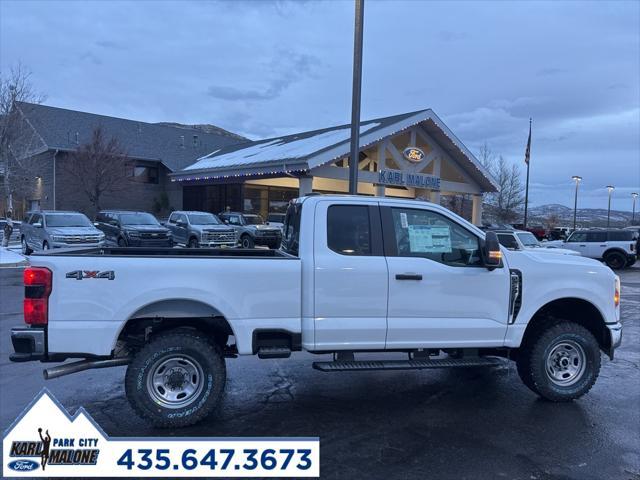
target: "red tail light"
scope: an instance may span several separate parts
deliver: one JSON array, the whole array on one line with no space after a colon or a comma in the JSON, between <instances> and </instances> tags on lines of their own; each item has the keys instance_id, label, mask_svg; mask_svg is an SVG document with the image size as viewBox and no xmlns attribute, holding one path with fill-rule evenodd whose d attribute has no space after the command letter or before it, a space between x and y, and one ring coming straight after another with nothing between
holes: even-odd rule
<instances>
[{"instance_id":1,"label":"red tail light","mask_svg":"<svg viewBox=\"0 0 640 480\"><path fill-rule=\"evenodd\" d=\"M31 325L46 325L48 322L48 300L52 287L52 273L49 269L41 267L29 267L24 270L23 276L25 288L25 295L23 309L25 323Z\"/></svg>"}]
</instances>

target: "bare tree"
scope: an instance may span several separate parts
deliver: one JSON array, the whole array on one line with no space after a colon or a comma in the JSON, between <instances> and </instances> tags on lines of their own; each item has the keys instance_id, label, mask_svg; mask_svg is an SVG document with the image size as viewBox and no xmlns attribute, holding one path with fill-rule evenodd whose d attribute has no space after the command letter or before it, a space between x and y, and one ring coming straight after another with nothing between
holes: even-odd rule
<instances>
[{"instance_id":1,"label":"bare tree","mask_svg":"<svg viewBox=\"0 0 640 480\"><path fill-rule=\"evenodd\" d=\"M2 178L2 197L6 200L5 209L11 209L14 196L20 197L27 191L28 179L32 177L28 169L22 162L23 154L34 148L34 144L41 141L33 130L26 123L16 108L16 102L41 103L46 97L36 92L30 80L31 72L19 63L7 72L0 72L0 174Z\"/></svg>"},{"instance_id":2,"label":"bare tree","mask_svg":"<svg viewBox=\"0 0 640 480\"><path fill-rule=\"evenodd\" d=\"M551 213L546 219L546 226L548 230L552 230L559 225L560 221L560 217L556 214L555 213Z\"/></svg>"},{"instance_id":3,"label":"bare tree","mask_svg":"<svg viewBox=\"0 0 640 480\"><path fill-rule=\"evenodd\" d=\"M524 204L524 188L520 170L517 165L509 163L502 155L496 156L491 149L489 145L485 142L481 147L479 153L479 159L482 164L494 177L498 184L499 192L484 194L484 200L485 208L489 217L494 217L497 222L504 223L511 223L520 217L520 210Z\"/></svg>"},{"instance_id":4,"label":"bare tree","mask_svg":"<svg viewBox=\"0 0 640 480\"><path fill-rule=\"evenodd\" d=\"M102 209L101 202L105 196L126 189L130 176L128 170L130 166L129 158L117 139L113 137L107 140L101 127L97 127L93 132L91 141L81 146L62 163L62 168L69 176L72 186L84 193L96 212Z\"/></svg>"}]
</instances>

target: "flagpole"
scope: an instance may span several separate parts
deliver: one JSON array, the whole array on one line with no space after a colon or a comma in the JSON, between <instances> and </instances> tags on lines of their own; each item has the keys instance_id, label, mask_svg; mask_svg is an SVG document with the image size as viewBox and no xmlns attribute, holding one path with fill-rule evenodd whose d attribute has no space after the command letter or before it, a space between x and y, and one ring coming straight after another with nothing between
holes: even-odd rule
<instances>
[{"instance_id":1,"label":"flagpole","mask_svg":"<svg viewBox=\"0 0 640 480\"><path fill-rule=\"evenodd\" d=\"M523 224L523 228L526 229L527 225L528 211L528 202L529 180L530 158L531 127L532 120L530 117L530 127L528 144L527 149L526 161L527 167L526 178L525 195L524 218Z\"/></svg>"}]
</instances>

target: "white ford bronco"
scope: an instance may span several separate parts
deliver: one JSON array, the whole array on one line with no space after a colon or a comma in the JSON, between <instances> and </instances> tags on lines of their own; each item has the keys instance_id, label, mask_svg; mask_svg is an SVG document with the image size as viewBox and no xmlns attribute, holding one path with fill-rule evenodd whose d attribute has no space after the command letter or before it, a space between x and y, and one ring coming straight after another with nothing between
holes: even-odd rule
<instances>
[{"instance_id":1,"label":"white ford bronco","mask_svg":"<svg viewBox=\"0 0 640 480\"><path fill-rule=\"evenodd\" d=\"M493 366L514 359L521 379L533 392L551 401L572 401L589 391L599 375L602 351L611 358L621 339L619 279L609 268L594 260L577 256L540 254L532 250L512 251L500 246L494 232L486 233L444 208L431 203L387 198L313 195L292 202L286 215L281 251L248 249L175 249L115 248L71 249L35 254L25 272L24 326L12 329L13 361L61 362L71 358L82 359L45 369L45 379L93 368L127 365L125 392L135 411L159 427L176 427L192 424L206 417L220 401L226 380L225 360L242 355L257 355L261 358L286 358L300 349L315 354L333 353L333 360L313 362L313 367L323 372ZM379 361L357 359L362 351L379 352ZM406 360L385 358L389 351L407 353Z\"/></svg>"}]
</instances>

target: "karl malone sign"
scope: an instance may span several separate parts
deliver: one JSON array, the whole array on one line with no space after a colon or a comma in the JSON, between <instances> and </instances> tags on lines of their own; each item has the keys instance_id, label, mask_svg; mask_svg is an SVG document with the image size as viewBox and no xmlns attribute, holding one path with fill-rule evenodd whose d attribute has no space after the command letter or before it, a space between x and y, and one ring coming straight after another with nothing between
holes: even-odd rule
<instances>
[{"instance_id":1,"label":"karl malone sign","mask_svg":"<svg viewBox=\"0 0 640 480\"><path fill-rule=\"evenodd\" d=\"M383 185L396 185L400 186L438 190L440 189L440 177L432 175L426 174L404 172L399 170L387 169L381 169L378 173L378 184Z\"/></svg>"}]
</instances>

